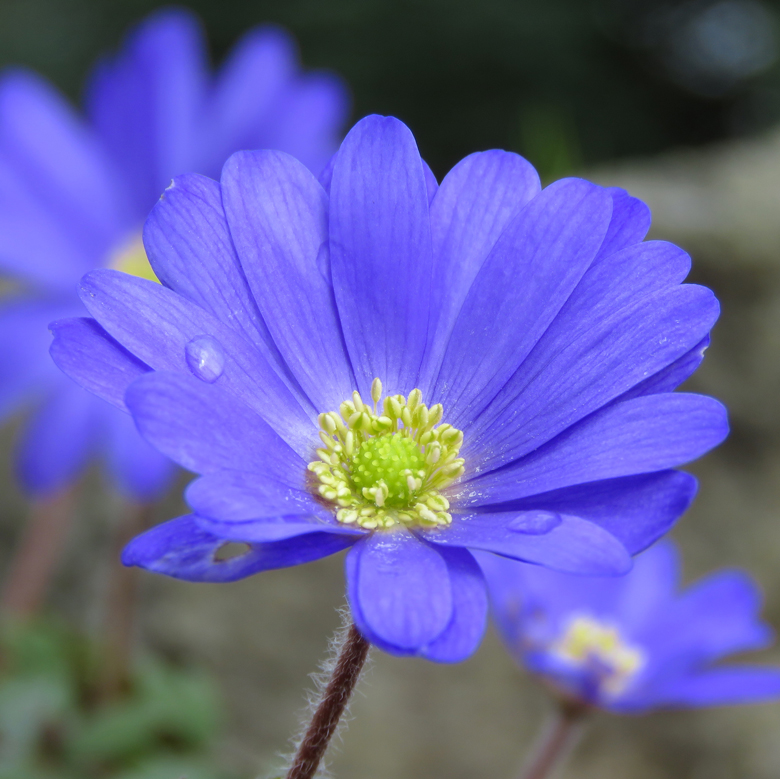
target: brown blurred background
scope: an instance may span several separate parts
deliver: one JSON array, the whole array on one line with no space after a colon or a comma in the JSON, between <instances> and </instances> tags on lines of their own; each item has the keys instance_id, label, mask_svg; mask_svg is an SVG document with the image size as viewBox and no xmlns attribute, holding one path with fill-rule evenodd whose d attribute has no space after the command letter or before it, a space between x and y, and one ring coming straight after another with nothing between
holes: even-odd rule
<instances>
[{"instance_id":1,"label":"brown blurred background","mask_svg":"<svg viewBox=\"0 0 780 779\"><path fill-rule=\"evenodd\" d=\"M725 445L692 468L701 479L700 496L675 533L685 553L687 581L723 564L748 567L767 591L767 619L780 629L780 128L779 4L755 0L601 0L480 0L327 0L240 0L231 3L201 0L188 4L202 15L217 60L244 29L267 20L283 24L299 38L305 64L337 70L352 84L355 118L372 111L396 114L409 123L438 176L470 151L493 147L517 150L537 164L546 179L577 171L602 183L623 186L648 201L654 213L653 236L676 241L694 255L693 279L715 289L724 309L704 365L691 388L718 396L730 407L733 431ZM241 777L268 776L298 723L308 678L323 656L343 601L342 560L334 558L294 569L271 572L231 585L195 585L144 575L138 653L160 653L174 662L207 668L218 679L227 713L218 750L220 762ZM476 657L453 668L375 653L352 709L353 718L332 758L332 771L339 779L418 777L449 779L512 776L548 709L544 693L516 670L491 631ZM595 717L563 776L582 779L767 779L780 776L780 705L660 714L640 718ZM76 100L85 71L96 55L115 46L126 26L160 4L149 0L0 0L0 64L22 63L41 71ZM117 502L92 474L87 512L72 535L50 600L52 612L89 631L97 625ZM24 516L24 503L12 483L9 454L13 430L3 432L0 565L5 565ZM174 498L157 510L160 520L174 515L180 506ZM769 651L763 659L780 663L780 651Z\"/></svg>"}]
</instances>

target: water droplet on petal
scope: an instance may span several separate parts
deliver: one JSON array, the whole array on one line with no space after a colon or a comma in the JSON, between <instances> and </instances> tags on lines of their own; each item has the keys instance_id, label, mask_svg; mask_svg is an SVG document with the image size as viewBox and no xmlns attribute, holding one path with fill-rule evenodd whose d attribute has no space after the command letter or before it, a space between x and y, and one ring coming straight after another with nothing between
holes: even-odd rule
<instances>
[{"instance_id":1,"label":"water droplet on petal","mask_svg":"<svg viewBox=\"0 0 780 779\"><path fill-rule=\"evenodd\" d=\"M197 378L209 383L215 382L223 373L225 361L225 356L221 345L214 337L207 335L199 335L188 342L185 348L185 356L188 367Z\"/></svg>"}]
</instances>

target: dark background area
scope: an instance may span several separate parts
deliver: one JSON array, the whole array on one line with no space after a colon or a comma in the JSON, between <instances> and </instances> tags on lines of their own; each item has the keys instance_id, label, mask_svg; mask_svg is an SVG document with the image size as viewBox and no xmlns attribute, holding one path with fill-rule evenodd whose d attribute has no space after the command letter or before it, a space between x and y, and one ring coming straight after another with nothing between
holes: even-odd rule
<instances>
[{"instance_id":1,"label":"dark background area","mask_svg":"<svg viewBox=\"0 0 780 779\"><path fill-rule=\"evenodd\" d=\"M305 65L339 71L350 83L354 97L353 119L372 112L398 115L413 128L423 153L439 176L472 150L497 147L515 150L528 156L548 178L574 168L620 157L650 154L671 147L696 145L764 129L780 117L780 71L776 63L778 44L776 12L780 4L753 0L545 0L235 0L194 0L186 4L204 19L215 61L219 61L241 32L259 23L276 22L297 36ZM163 3L141 0L0 0L0 65L24 64L48 76L75 100L86 72L97 56L115 47L126 28Z\"/></svg>"}]
</instances>

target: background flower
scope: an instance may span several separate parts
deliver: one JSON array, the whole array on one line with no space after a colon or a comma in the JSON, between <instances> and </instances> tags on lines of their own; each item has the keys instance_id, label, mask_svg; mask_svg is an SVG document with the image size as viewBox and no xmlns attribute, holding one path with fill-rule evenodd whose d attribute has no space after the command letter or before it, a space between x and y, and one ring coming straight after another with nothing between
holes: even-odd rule
<instances>
[{"instance_id":1,"label":"background flower","mask_svg":"<svg viewBox=\"0 0 780 779\"><path fill-rule=\"evenodd\" d=\"M129 418L83 392L54 368L49 358L47 324L51 319L83 312L75 293L77 279L93 267L117 267L146 277L151 275L140 238L143 220L172 176L190 170L216 175L228 154L242 147L284 148L318 172L335 148L348 103L343 82L327 73L301 73L292 39L280 29L266 26L247 33L215 76L209 73L205 43L196 18L184 10L157 12L131 32L118 55L105 58L94 71L86 89L86 119L78 116L50 86L29 71L8 70L0 81L0 271L13 282L15 302L7 302L0 313L0 414L6 416L26 402L37 406L22 438L18 461L21 481L27 492L40 498L54 493L74 479L92 454L103 452L116 484L123 493L142 501L155 497L167 483L171 465L137 435Z\"/></svg>"},{"instance_id":2,"label":"background flower","mask_svg":"<svg viewBox=\"0 0 780 779\"><path fill-rule=\"evenodd\" d=\"M227 581L267 569L308 561L354 545L347 557L348 592L355 621L367 637L389 651L452 661L468 656L481 638L485 593L469 550L481 549L567 571L624 574L634 554L661 536L690 504L696 480L671 469L719 444L727 432L724 408L709 397L671 392L698 367L719 307L709 289L681 283L690 268L688 255L670 244L642 241L650 222L647 207L620 190L608 190L579 179L564 179L542 191L535 170L519 156L496 150L466 157L438 186L404 124L393 118L371 116L355 125L319 183L297 160L279 152L241 152L229 159L219 184L200 176L177 177L148 219L143 239L161 285L110 270L94 271L82 281L82 299L94 318L57 322L52 355L66 372L122 409L128 406L145 438L183 466L204 476L186 492L194 513L153 529L128 547L125 562L190 580ZM343 517L326 489L313 498L305 464L315 459L322 414L340 408L345 421L371 416L353 390L377 402L376 377L390 396L420 388L424 402L443 404L441 421L462 430L465 473L459 483L441 490L454 515L433 527L413 519L388 529ZM223 561L217 552L227 540L247 543L246 553Z\"/></svg>"},{"instance_id":3,"label":"background flower","mask_svg":"<svg viewBox=\"0 0 780 779\"><path fill-rule=\"evenodd\" d=\"M495 622L510 653L523 667L547 681L563 695L618 713L643 712L654 708L693 707L769 701L780 697L780 667L740 664L720 665L728 655L766 647L772 640L772 630L760 620L761 594L756 584L744 571L727 570L712 574L680 592L680 568L678 552L671 542L660 543L636 558L634 569L623 578L578 577L485 555L479 558L487 579Z\"/></svg>"}]
</instances>

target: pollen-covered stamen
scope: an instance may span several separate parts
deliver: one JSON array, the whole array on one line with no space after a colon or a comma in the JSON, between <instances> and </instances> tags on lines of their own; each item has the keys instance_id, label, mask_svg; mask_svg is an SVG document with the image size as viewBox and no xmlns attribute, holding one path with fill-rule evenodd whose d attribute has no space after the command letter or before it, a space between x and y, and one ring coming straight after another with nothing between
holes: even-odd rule
<instances>
[{"instance_id":1,"label":"pollen-covered stamen","mask_svg":"<svg viewBox=\"0 0 780 779\"><path fill-rule=\"evenodd\" d=\"M371 387L372 405L366 404L358 392L354 392L351 400L342 402L338 412L320 414L320 438L324 446L316 451L319 459L307 466L317 477L319 494L337 507L336 518L343 523L356 523L368 529L387 528L400 524L430 527L450 524L449 501L439 492L462 475L465 461L457 456L463 441L462 432L447 424L439 424L444 411L439 403L429 408L422 402L422 393L417 388L406 397L399 395L386 397L381 403L382 383L376 378Z\"/></svg>"},{"instance_id":2,"label":"pollen-covered stamen","mask_svg":"<svg viewBox=\"0 0 780 779\"><path fill-rule=\"evenodd\" d=\"M609 695L616 695L621 693L634 675L644 663L644 653L639 649L625 642L616 628L602 623L588 616L576 616L570 622L565 632L552 648L553 653L562 659L573 664L590 668L598 677L603 692Z\"/></svg>"}]
</instances>

